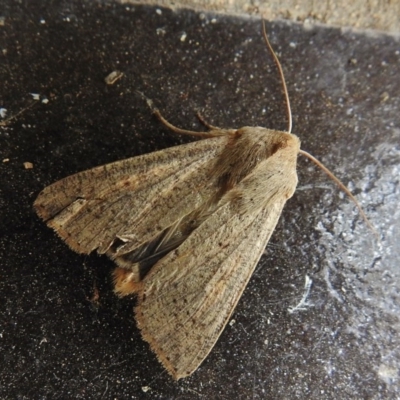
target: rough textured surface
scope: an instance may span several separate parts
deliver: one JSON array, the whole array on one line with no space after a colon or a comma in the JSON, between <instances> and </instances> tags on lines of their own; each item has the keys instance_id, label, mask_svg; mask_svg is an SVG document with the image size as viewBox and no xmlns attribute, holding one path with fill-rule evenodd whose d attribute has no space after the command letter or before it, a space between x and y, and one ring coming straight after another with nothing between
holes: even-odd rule
<instances>
[{"instance_id":1,"label":"rough textured surface","mask_svg":"<svg viewBox=\"0 0 400 400\"><path fill-rule=\"evenodd\" d=\"M333 26L341 26L362 29L371 29L399 33L400 21L400 3L396 1L366 0L337 0L333 1L325 0L272 0L266 1L258 0L146 0L119 0L124 4L150 4L178 9L184 7L201 11L226 13L244 16L251 15L262 16L268 20L281 19L290 20L294 22L321 23Z\"/></svg>"},{"instance_id":2,"label":"rough textured surface","mask_svg":"<svg viewBox=\"0 0 400 400\"><path fill-rule=\"evenodd\" d=\"M400 358L399 289L399 164L400 42L389 36L369 35L319 27L305 30L300 25L269 24L270 37L283 63L293 107L294 131L302 140L302 147L318 157L349 185L364 206L368 216L383 238L379 244L350 203L324 175L300 157L299 162L300 187L286 206L273 237L228 326L209 357L193 376L174 384L141 337L133 319L134 299L117 299L111 292L110 271L114 265L105 257L76 255L32 213L32 202L42 188L60 178L97 165L170 146L186 140L164 130L135 91L145 92L176 125L197 129L194 111L200 109L209 121L220 126L261 125L277 129L285 129L285 113L277 73L261 39L259 21L253 21L139 7L60 1L32 8L8 0L2 9L0 77L2 84L0 107L6 108L8 118L33 103L31 107L0 127L0 147L1 161L0 208L1 231L0 242L0 350L4 360L0 367L1 398L195 398L212 397L327 399L346 398L396 399L400 396L399 373ZM306 275L313 279L305 308L289 314L288 308L298 304L303 294ZM113 85L105 85L104 78L114 70L123 70L125 76ZM23 162L31 162L34 169L25 169ZM31 93L40 95L36 102Z\"/></svg>"}]
</instances>

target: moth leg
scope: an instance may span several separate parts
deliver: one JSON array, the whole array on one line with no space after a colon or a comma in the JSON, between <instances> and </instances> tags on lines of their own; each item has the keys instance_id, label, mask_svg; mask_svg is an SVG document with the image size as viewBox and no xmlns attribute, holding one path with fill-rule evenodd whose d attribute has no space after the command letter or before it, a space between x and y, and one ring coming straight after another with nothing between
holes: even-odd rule
<instances>
[{"instance_id":1,"label":"moth leg","mask_svg":"<svg viewBox=\"0 0 400 400\"><path fill-rule=\"evenodd\" d=\"M136 273L130 270L124 268L118 267L114 269L113 273L114 293L120 297L122 297L137 293L141 286L140 277L139 279Z\"/></svg>"},{"instance_id":2,"label":"moth leg","mask_svg":"<svg viewBox=\"0 0 400 400\"><path fill-rule=\"evenodd\" d=\"M198 132L179 128L175 126L165 119L161 114L159 110L155 108L153 112L160 121L167 127L174 132L180 134L190 135L199 137L204 138L211 138L219 136L223 136L228 134L232 134L236 130L222 129L209 125L210 132Z\"/></svg>"},{"instance_id":3,"label":"moth leg","mask_svg":"<svg viewBox=\"0 0 400 400\"><path fill-rule=\"evenodd\" d=\"M201 116L199 119L204 125L210 129L210 132L198 132L179 128L172 124L167 120L163 117L159 110L155 107L153 101L145 96L144 94L139 91L135 91L145 100L152 111L161 122L168 128L174 132L180 134L190 135L199 137L204 138L211 138L219 136L222 136L230 134L233 134L237 131L230 129L222 129L213 126L205 122Z\"/></svg>"},{"instance_id":4,"label":"moth leg","mask_svg":"<svg viewBox=\"0 0 400 400\"><path fill-rule=\"evenodd\" d=\"M221 130L221 128L214 125L209 124L204 118L200 112L199 111L195 113L200 122L206 127L210 130Z\"/></svg>"}]
</instances>

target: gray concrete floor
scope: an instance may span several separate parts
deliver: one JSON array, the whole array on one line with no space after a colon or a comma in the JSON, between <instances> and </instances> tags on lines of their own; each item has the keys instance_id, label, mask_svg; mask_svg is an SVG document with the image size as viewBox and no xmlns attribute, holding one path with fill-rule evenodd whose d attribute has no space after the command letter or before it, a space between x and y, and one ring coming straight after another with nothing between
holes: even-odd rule
<instances>
[{"instance_id":1,"label":"gray concrete floor","mask_svg":"<svg viewBox=\"0 0 400 400\"><path fill-rule=\"evenodd\" d=\"M210 122L223 127L258 126L285 130L287 121L277 72L260 36L261 21L127 5L59 1L36 6L5 1L2 10L0 69L0 107L8 110L0 125L0 220L0 347L3 361L0 366L0 393L2 398L117 398L324 399L395 399L400 396L399 297L399 160L400 46L392 36L356 33L346 30L273 22L267 23L271 40L283 64L292 101L295 133L302 139L302 147L324 162L356 195L381 239L377 240L349 201L322 172L299 157L299 188L288 203L275 232L229 324L211 354L192 377L174 383L141 338L133 317L134 299L118 299L113 295L110 275L113 263L104 257L76 255L32 213L32 202L43 187L65 176L95 166L189 141L170 132L158 123L136 91L144 92L178 126L201 130L193 112L200 109ZM306 276L312 281L305 308L289 313L304 295ZM125 76L111 87L104 84L104 78L118 68ZM32 169L24 169L24 161L34 164Z\"/></svg>"},{"instance_id":2,"label":"gray concrete floor","mask_svg":"<svg viewBox=\"0 0 400 400\"><path fill-rule=\"evenodd\" d=\"M362 0L337 0L333 1L325 0L316 1L312 0L120 0L123 4L144 4L168 7L174 9L186 8L209 12L215 12L245 17L252 15L258 17L262 16L266 19L271 20L281 19L294 22L299 22L307 24L323 24L331 26L342 26L360 29L371 29L379 31L391 32L398 35L400 26L400 3L396 1Z\"/></svg>"}]
</instances>

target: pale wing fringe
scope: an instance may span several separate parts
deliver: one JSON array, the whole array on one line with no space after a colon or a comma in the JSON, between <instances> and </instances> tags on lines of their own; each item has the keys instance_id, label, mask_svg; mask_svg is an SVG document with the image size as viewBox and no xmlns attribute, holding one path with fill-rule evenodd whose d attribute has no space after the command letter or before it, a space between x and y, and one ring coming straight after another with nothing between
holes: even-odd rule
<instances>
[{"instance_id":1,"label":"pale wing fringe","mask_svg":"<svg viewBox=\"0 0 400 400\"><path fill-rule=\"evenodd\" d=\"M297 146L292 146L286 151L278 152L258 165L250 175L222 198L220 207L211 215L178 247L158 262L144 279L139 292L139 303L135 310L138 325L141 329L144 339L148 341L162 363L176 380L189 375L198 367L211 350L228 321L276 225L286 200L291 197L297 184L296 166Z\"/></svg>"},{"instance_id":2,"label":"pale wing fringe","mask_svg":"<svg viewBox=\"0 0 400 400\"><path fill-rule=\"evenodd\" d=\"M97 248L100 253L106 252L117 236L134 232L140 243L146 241L146 234L151 237L169 226L185 212L194 209L199 199L196 193L186 196L189 189L193 190L190 181L194 176L199 187L211 186L216 182L210 182L204 166L217 160L227 143L228 137L217 137L175 147L102 166L67 177L45 188L39 195L34 204L36 211L67 243L72 249L80 253L89 253ZM154 207L162 191L172 193L177 185L182 189L173 196L177 205L164 203L164 207ZM167 210L181 215L175 216L169 215L171 221L167 221ZM164 219L164 227L151 222ZM176 207L180 201L186 202L185 206Z\"/></svg>"}]
</instances>

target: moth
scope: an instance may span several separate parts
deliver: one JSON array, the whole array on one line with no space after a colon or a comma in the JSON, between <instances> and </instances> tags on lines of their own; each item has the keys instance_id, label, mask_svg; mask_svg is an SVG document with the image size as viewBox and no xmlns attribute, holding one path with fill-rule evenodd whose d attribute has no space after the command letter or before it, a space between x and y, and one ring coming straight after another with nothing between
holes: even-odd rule
<instances>
[{"instance_id":1,"label":"moth","mask_svg":"<svg viewBox=\"0 0 400 400\"><path fill-rule=\"evenodd\" d=\"M38 196L34 204L37 214L76 252L86 254L96 251L111 258L118 266L113 273L116 294L120 296L135 294L138 298L135 314L141 333L168 372L176 379L191 375L208 355L226 325L248 282L274 230L286 201L293 195L298 181L296 167L298 153L306 155L319 165L355 200L346 188L323 166L310 155L300 149L300 139L291 133L291 116L289 99L281 66L269 42L263 24L263 36L280 72L286 100L289 125L287 133L260 127L243 127L239 129L221 129L204 123L208 128L208 132L195 132L178 128L169 123L149 101L155 115L169 128L177 133L198 136L201 140L101 166L67 177L45 188Z\"/></svg>"}]
</instances>

